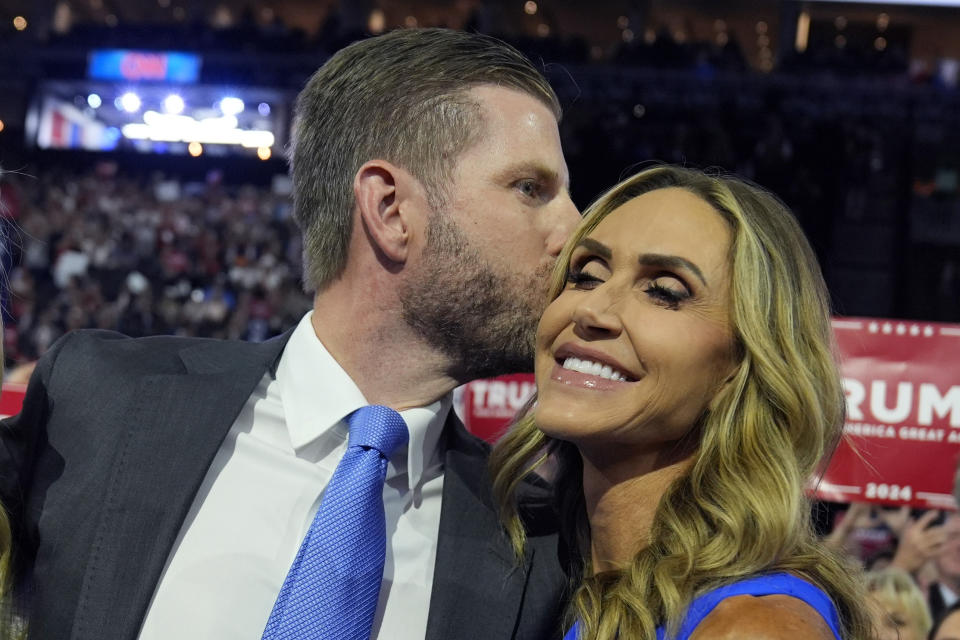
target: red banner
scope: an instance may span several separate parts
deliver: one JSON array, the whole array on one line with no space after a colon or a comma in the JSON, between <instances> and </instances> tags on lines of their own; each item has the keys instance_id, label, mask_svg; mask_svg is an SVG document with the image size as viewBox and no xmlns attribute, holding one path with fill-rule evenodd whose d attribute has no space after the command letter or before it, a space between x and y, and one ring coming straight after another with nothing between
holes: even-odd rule
<instances>
[{"instance_id":1,"label":"red banner","mask_svg":"<svg viewBox=\"0 0 960 640\"><path fill-rule=\"evenodd\" d=\"M22 406L26 390L26 385L22 384L4 383L2 386L2 392L0 392L0 418L4 418L19 413Z\"/></svg>"},{"instance_id":2,"label":"red banner","mask_svg":"<svg viewBox=\"0 0 960 640\"><path fill-rule=\"evenodd\" d=\"M859 501L930 508L956 509L952 491L960 448L960 325L864 318L835 318L834 324L847 400L845 436L813 494L820 499L844 502ZM461 412L468 429L491 442L497 439L534 390L533 375L517 375L472 382L463 388Z\"/></svg>"},{"instance_id":3,"label":"red banner","mask_svg":"<svg viewBox=\"0 0 960 640\"><path fill-rule=\"evenodd\" d=\"M822 499L847 502L856 501L947 509L956 509L952 493L960 445L960 325L861 318L836 318L833 324L839 349L847 401L847 417L844 437L814 495Z\"/></svg>"}]
</instances>

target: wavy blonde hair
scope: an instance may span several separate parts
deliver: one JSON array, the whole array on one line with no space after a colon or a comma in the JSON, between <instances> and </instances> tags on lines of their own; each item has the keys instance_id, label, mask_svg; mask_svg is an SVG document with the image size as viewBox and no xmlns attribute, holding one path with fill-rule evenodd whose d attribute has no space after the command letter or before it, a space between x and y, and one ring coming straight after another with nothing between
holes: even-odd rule
<instances>
[{"instance_id":1,"label":"wavy blonde hair","mask_svg":"<svg viewBox=\"0 0 960 640\"><path fill-rule=\"evenodd\" d=\"M4 509L0 504L0 640L5 640L13 635L12 630L12 612L10 584L11 542L12 538L9 520Z\"/></svg>"},{"instance_id":2,"label":"wavy blonde hair","mask_svg":"<svg viewBox=\"0 0 960 640\"><path fill-rule=\"evenodd\" d=\"M579 576L566 621L581 620L584 639L653 638L658 624L675 633L692 598L710 589L758 573L785 571L806 578L826 590L838 607L846 639L870 638L871 622L862 605L864 593L857 571L815 539L804 485L841 436L845 399L833 353L828 294L814 254L791 212L773 194L736 178L715 176L684 168L661 165L638 173L605 193L585 212L583 221L559 257L552 283L551 299L564 289L572 249L610 213L634 197L662 188L682 188L705 200L726 220L732 229L730 317L739 357L738 368L701 418L698 447L688 472L674 481L659 500L646 546L622 570L592 575L590 563L590 529L584 505L581 458L575 445L550 438L538 428L530 411L496 445L490 463L501 516L518 554L526 541L514 494L521 480L553 455L558 464L556 488L563 539L575 552L571 574Z\"/></svg>"},{"instance_id":3,"label":"wavy blonde hair","mask_svg":"<svg viewBox=\"0 0 960 640\"><path fill-rule=\"evenodd\" d=\"M933 621L926 598L912 577L903 570L893 567L888 567L882 570L868 572L865 576L865 583L868 591L881 607L878 615L885 616L891 615L882 607L892 605L894 609L899 609L910 618L904 622L912 629L915 638L927 638L933 626Z\"/></svg>"}]
</instances>

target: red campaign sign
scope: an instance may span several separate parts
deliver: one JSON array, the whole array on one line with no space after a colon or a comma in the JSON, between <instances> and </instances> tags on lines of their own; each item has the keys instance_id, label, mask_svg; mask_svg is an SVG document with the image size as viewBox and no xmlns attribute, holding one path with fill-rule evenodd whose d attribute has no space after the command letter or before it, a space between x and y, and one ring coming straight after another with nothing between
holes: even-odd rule
<instances>
[{"instance_id":1,"label":"red campaign sign","mask_svg":"<svg viewBox=\"0 0 960 640\"><path fill-rule=\"evenodd\" d=\"M530 374L513 374L485 380L476 380L464 386L463 390L461 415L468 430L472 433L490 442L495 442L504 431L510 422L533 394L535 389L534 376Z\"/></svg>"},{"instance_id":2,"label":"red campaign sign","mask_svg":"<svg viewBox=\"0 0 960 640\"><path fill-rule=\"evenodd\" d=\"M819 484L811 490L815 498L842 502L859 501L930 508L956 509L952 491L960 449L960 325L853 317L833 319L847 400L847 416L843 439ZM476 381L464 386L461 411L468 430L493 443L534 391L533 375L515 375Z\"/></svg>"},{"instance_id":3,"label":"red campaign sign","mask_svg":"<svg viewBox=\"0 0 960 640\"><path fill-rule=\"evenodd\" d=\"M0 392L0 418L3 418L14 415L20 412L24 399L26 391L26 385L22 384L4 383L2 386L2 392Z\"/></svg>"},{"instance_id":4,"label":"red campaign sign","mask_svg":"<svg viewBox=\"0 0 960 640\"><path fill-rule=\"evenodd\" d=\"M822 480L812 493L818 498L844 502L857 501L953 510L957 508L952 493L960 445L960 325L865 318L835 318L833 324L839 350L847 403L847 414L843 440L831 461Z\"/></svg>"}]
</instances>

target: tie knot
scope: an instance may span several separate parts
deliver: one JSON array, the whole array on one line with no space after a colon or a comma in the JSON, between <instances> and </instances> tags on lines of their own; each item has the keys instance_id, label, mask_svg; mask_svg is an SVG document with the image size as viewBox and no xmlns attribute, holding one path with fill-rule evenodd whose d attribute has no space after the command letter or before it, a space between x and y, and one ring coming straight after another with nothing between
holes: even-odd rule
<instances>
[{"instance_id":1,"label":"tie knot","mask_svg":"<svg viewBox=\"0 0 960 640\"><path fill-rule=\"evenodd\" d=\"M379 405L371 405L360 408L348 416L349 432L349 447L362 446L377 449L383 456L388 457L408 440L408 433L407 426L398 412L388 407Z\"/></svg>"}]
</instances>

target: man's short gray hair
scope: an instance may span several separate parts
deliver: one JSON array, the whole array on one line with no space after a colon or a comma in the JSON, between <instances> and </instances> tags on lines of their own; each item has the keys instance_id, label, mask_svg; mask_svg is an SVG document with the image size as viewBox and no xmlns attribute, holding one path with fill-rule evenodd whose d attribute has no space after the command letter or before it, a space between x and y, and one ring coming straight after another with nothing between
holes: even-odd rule
<instances>
[{"instance_id":1,"label":"man's short gray hair","mask_svg":"<svg viewBox=\"0 0 960 640\"><path fill-rule=\"evenodd\" d=\"M437 210L444 201L455 160L478 138L483 129L479 105L467 95L472 87L491 84L522 91L543 103L560 119L559 101L546 79L524 55L503 42L487 36L442 29L404 29L354 43L336 53L310 79L297 99L290 156L294 190L294 214L303 232L304 284L307 291L321 290L341 273L346 263L354 207L353 180L360 167L369 160L382 159L403 167L423 183L432 207Z\"/></svg>"}]
</instances>

